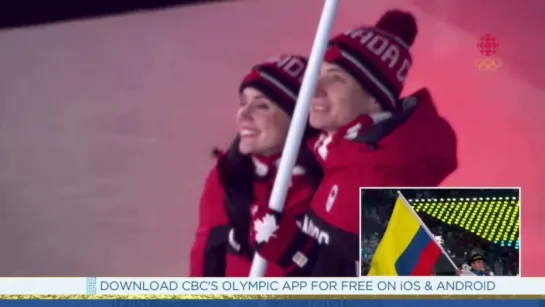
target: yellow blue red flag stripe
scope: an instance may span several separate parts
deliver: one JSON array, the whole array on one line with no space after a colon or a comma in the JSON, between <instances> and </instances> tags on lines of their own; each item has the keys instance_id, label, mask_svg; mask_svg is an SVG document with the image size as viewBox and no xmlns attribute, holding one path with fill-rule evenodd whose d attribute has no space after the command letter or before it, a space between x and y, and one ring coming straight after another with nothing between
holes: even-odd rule
<instances>
[{"instance_id":1,"label":"yellow blue red flag stripe","mask_svg":"<svg viewBox=\"0 0 545 307\"><path fill-rule=\"evenodd\" d=\"M402 197L398 197L386 231L373 257L370 270L368 275L373 276L426 276L433 275L433 269L442 254L441 250L433 238L428 233L416 215Z\"/></svg>"}]
</instances>

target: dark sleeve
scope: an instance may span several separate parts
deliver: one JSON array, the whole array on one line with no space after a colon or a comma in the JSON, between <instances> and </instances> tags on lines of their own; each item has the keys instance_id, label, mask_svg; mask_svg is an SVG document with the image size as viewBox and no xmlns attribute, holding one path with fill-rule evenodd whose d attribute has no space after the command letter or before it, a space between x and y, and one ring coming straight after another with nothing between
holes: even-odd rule
<instances>
[{"instance_id":1,"label":"dark sleeve","mask_svg":"<svg viewBox=\"0 0 545 307\"><path fill-rule=\"evenodd\" d=\"M224 209L224 192L222 187L219 182L216 167L210 173L206 181L200 201L198 226L190 255L190 277L216 277L225 276L225 266L226 252L228 241L228 233L230 228L227 216Z\"/></svg>"}]
</instances>

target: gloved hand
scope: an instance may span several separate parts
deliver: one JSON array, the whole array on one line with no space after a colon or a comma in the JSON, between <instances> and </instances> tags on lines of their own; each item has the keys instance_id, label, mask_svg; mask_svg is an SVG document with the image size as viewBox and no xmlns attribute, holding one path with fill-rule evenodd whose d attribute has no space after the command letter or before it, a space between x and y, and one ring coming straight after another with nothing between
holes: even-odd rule
<instances>
[{"instance_id":1,"label":"gloved hand","mask_svg":"<svg viewBox=\"0 0 545 307\"><path fill-rule=\"evenodd\" d=\"M233 190L226 192L226 198L224 204L225 209L229 219L231 227L228 236L229 251L246 256L249 259L253 259L254 251L250 244L250 239L251 217L249 211L249 205L244 205L248 200L244 193L239 193Z\"/></svg>"},{"instance_id":2,"label":"gloved hand","mask_svg":"<svg viewBox=\"0 0 545 307\"><path fill-rule=\"evenodd\" d=\"M253 201L252 184L252 175L241 171L253 167L252 165L243 165L252 162L240 158L233 148L237 148L237 137L227 153L217 150L214 153L217 159L217 165L220 183L225 191L224 206L225 212L228 217L231 228L228 234L228 251L243 255L249 259L253 259L254 251L250 247L249 237L251 224L250 207Z\"/></svg>"},{"instance_id":3,"label":"gloved hand","mask_svg":"<svg viewBox=\"0 0 545 307\"><path fill-rule=\"evenodd\" d=\"M294 216L277 212L261 205L253 205L252 210L252 226L250 234L252 244L256 251L265 259L276 264L280 267L289 275L303 276L308 274L312 268L318 247L318 242L312 237L305 234L299 226Z\"/></svg>"}]
</instances>

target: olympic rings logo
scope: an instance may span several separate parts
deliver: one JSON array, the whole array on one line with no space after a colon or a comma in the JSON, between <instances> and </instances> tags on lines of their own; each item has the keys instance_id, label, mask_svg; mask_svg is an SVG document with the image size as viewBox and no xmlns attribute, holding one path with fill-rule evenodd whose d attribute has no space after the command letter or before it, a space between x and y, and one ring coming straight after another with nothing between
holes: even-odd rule
<instances>
[{"instance_id":1,"label":"olympic rings logo","mask_svg":"<svg viewBox=\"0 0 545 307\"><path fill-rule=\"evenodd\" d=\"M499 69L502 65L502 61L498 58L491 57L487 57L485 58L477 59L475 62L476 67L480 70L483 71L494 71Z\"/></svg>"}]
</instances>

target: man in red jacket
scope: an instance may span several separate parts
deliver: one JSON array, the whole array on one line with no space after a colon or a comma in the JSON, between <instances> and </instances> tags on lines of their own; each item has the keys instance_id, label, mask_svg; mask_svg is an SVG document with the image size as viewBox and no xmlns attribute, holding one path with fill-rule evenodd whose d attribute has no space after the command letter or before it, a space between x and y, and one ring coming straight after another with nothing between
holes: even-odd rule
<instances>
[{"instance_id":1,"label":"man in red jacket","mask_svg":"<svg viewBox=\"0 0 545 307\"><path fill-rule=\"evenodd\" d=\"M310 125L324 132L311 144L324 168L324 177L311 203L310 209L301 225L297 226L293 219L270 210L261 210L254 229L257 234L256 246L260 254L268 261L285 264L283 268L295 275L328 276L354 276L358 272L360 219L359 196L359 187L392 187L437 186L457 168L455 135L449 124L438 114L431 96L425 88L403 99L399 97L412 61L409 49L416 37L417 30L416 21L410 13L393 10L385 13L374 27L363 26L335 36L330 42L320 74L320 78L310 112ZM272 225L275 232L267 231Z\"/></svg>"}]
</instances>

